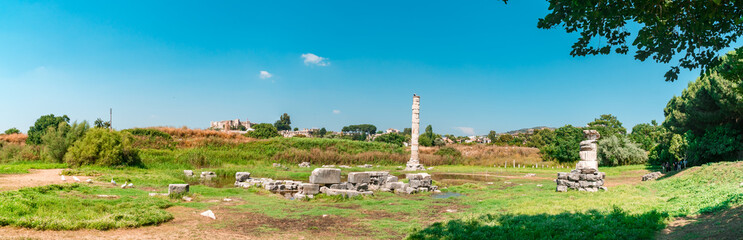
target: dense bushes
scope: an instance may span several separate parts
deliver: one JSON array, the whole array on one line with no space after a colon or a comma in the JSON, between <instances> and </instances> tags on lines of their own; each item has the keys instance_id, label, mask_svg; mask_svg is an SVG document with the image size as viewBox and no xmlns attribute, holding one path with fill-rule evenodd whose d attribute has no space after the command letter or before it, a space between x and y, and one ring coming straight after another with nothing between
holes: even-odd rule
<instances>
[{"instance_id":1,"label":"dense bushes","mask_svg":"<svg viewBox=\"0 0 743 240\"><path fill-rule=\"evenodd\" d=\"M124 132L109 131L108 129L95 128L88 131L84 138L73 145L68 151L64 158L65 162L73 166L89 165L110 166L132 166L141 164L138 154L138 150L132 147L133 136L130 133Z\"/></svg>"},{"instance_id":2,"label":"dense bushes","mask_svg":"<svg viewBox=\"0 0 743 240\"><path fill-rule=\"evenodd\" d=\"M52 128L50 127L42 137L42 142L44 145L44 156L51 161L61 163L64 159L64 157L68 150L75 142L83 137L91 126L85 121L84 121L80 123L75 122L71 126L65 122L60 122L57 128Z\"/></svg>"},{"instance_id":3,"label":"dense bushes","mask_svg":"<svg viewBox=\"0 0 743 240\"><path fill-rule=\"evenodd\" d=\"M382 142L394 144L398 146L403 146L404 143L409 139L405 136L400 134L394 133L387 133L389 134L384 134L376 137L375 139L374 137L374 141L378 142Z\"/></svg>"},{"instance_id":4,"label":"dense bushes","mask_svg":"<svg viewBox=\"0 0 743 240\"><path fill-rule=\"evenodd\" d=\"M579 152L580 148L580 142L585 138L581 128L577 128L570 125L567 125L555 130L553 141L541 148L543 158L548 161L568 162L572 162L580 160Z\"/></svg>"},{"instance_id":5,"label":"dense bushes","mask_svg":"<svg viewBox=\"0 0 743 240\"><path fill-rule=\"evenodd\" d=\"M645 151L639 147L639 145L631 141L628 137L619 135L619 136L614 135L607 138L600 139L598 143L599 146L598 151L598 159L601 165L606 166L615 166L622 165L641 164L647 162L647 156Z\"/></svg>"},{"instance_id":6,"label":"dense bushes","mask_svg":"<svg viewBox=\"0 0 743 240\"><path fill-rule=\"evenodd\" d=\"M462 153L455 148L451 147L442 147L434 153L435 155L444 156L455 157L455 158L463 156L462 155Z\"/></svg>"},{"instance_id":7,"label":"dense bushes","mask_svg":"<svg viewBox=\"0 0 743 240\"><path fill-rule=\"evenodd\" d=\"M740 65L739 60L724 57L720 65L712 69L705 75L690 83L680 96L673 97L668 103L664 110L665 120L663 124L671 133L663 135L661 143L652 150L650 158L651 163L658 164L686 159L693 165L719 161L730 161L743 159L743 93L740 79L727 79L736 75L729 72L733 65ZM728 56L735 53L731 52Z\"/></svg>"},{"instance_id":8,"label":"dense bushes","mask_svg":"<svg viewBox=\"0 0 743 240\"><path fill-rule=\"evenodd\" d=\"M279 136L277 128L270 124L266 123L262 123L251 127L255 130L247 132L246 136L253 138L261 139L265 139Z\"/></svg>"}]
</instances>

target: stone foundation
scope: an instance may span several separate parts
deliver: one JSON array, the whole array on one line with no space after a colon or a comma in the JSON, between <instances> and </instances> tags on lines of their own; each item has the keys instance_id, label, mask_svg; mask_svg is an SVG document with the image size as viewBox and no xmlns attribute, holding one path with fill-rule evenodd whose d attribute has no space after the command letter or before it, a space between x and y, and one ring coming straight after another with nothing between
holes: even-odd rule
<instances>
[{"instance_id":1,"label":"stone foundation","mask_svg":"<svg viewBox=\"0 0 743 240\"><path fill-rule=\"evenodd\" d=\"M599 190L607 191L607 188L603 186L604 184L605 173L596 171L595 169L585 169L579 170L575 169L568 173L563 172L559 172L556 180L555 181L557 184L557 192L565 192L570 189L581 191L595 192Z\"/></svg>"}]
</instances>

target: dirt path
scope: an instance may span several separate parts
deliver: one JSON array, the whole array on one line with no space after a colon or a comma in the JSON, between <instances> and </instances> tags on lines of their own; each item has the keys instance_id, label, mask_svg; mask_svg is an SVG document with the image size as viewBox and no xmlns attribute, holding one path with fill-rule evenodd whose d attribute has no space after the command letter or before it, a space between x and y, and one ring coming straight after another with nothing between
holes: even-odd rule
<instances>
[{"instance_id":1,"label":"dirt path","mask_svg":"<svg viewBox=\"0 0 743 240\"><path fill-rule=\"evenodd\" d=\"M656 236L657 239L741 239L741 232L743 228L743 207L737 207L712 214L710 214L683 218L679 218L670 223L667 228L659 232Z\"/></svg>"},{"instance_id":2,"label":"dirt path","mask_svg":"<svg viewBox=\"0 0 743 240\"><path fill-rule=\"evenodd\" d=\"M0 174L0 191L15 190L25 187L31 187L65 183L70 183L75 182L71 176L65 176L66 180L62 182L60 174L63 169L46 169L42 170L36 169L30 169L29 173L21 174ZM86 181L89 177L81 176L77 176L82 182Z\"/></svg>"}]
</instances>

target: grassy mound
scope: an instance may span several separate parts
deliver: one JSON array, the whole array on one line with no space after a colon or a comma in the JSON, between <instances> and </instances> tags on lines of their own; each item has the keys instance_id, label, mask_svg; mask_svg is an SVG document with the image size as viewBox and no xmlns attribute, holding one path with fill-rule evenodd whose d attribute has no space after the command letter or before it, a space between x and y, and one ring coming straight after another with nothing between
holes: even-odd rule
<instances>
[{"instance_id":1,"label":"grassy mound","mask_svg":"<svg viewBox=\"0 0 743 240\"><path fill-rule=\"evenodd\" d=\"M0 226L13 226L45 230L61 230L94 229L105 230L117 228L137 227L162 223L173 219L172 215L162 209L169 207L170 203L162 199L147 197L122 196L116 199L100 198L92 194L97 188L75 184L69 185L52 185L40 187L26 188L15 191L0 192Z\"/></svg>"},{"instance_id":2,"label":"grassy mound","mask_svg":"<svg viewBox=\"0 0 743 240\"><path fill-rule=\"evenodd\" d=\"M486 193L472 193L473 197L480 197L484 199L482 204L473 205L473 210L482 214L433 224L423 229L414 229L408 239L582 239L651 239L672 217L714 213L743 204L743 193L739 185L743 180L743 162L724 162L690 168L675 175L669 175L659 180L633 185L618 186L607 192L590 193L580 192L556 193L553 188L549 191L540 191L534 194L519 196L519 186L509 192L494 191Z\"/></svg>"}]
</instances>

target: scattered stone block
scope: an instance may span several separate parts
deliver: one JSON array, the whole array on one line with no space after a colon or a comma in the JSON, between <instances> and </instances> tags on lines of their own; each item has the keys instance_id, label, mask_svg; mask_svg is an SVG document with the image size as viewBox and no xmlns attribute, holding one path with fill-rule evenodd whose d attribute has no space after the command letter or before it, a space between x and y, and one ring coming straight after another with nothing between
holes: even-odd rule
<instances>
[{"instance_id":1,"label":"scattered stone block","mask_svg":"<svg viewBox=\"0 0 743 240\"><path fill-rule=\"evenodd\" d=\"M348 174L348 182L355 183L370 183L371 181L371 173L367 172L352 172Z\"/></svg>"},{"instance_id":2,"label":"scattered stone block","mask_svg":"<svg viewBox=\"0 0 743 240\"><path fill-rule=\"evenodd\" d=\"M534 177L537 175L533 173L529 173L524 176L526 177Z\"/></svg>"},{"instance_id":3,"label":"scattered stone block","mask_svg":"<svg viewBox=\"0 0 743 240\"><path fill-rule=\"evenodd\" d=\"M218 177L217 176L216 173L212 172L201 172L201 176L200 174L201 179L206 180L208 181Z\"/></svg>"},{"instance_id":4,"label":"scattered stone block","mask_svg":"<svg viewBox=\"0 0 743 240\"><path fill-rule=\"evenodd\" d=\"M568 190L567 186L563 185L557 185L556 191L559 192L567 192L567 188Z\"/></svg>"},{"instance_id":5,"label":"scattered stone block","mask_svg":"<svg viewBox=\"0 0 743 240\"><path fill-rule=\"evenodd\" d=\"M308 183L303 183L301 186L300 192L307 195L314 195L320 193L320 187L318 184Z\"/></svg>"},{"instance_id":6,"label":"scattered stone block","mask_svg":"<svg viewBox=\"0 0 743 240\"><path fill-rule=\"evenodd\" d=\"M321 184L333 184L340 183L340 179L341 171L340 169L330 168L317 168L312 171L310 178L310 183Z\"/></svg>"},{"instance_id":7,"label":"scattered stone block","mask_svg":"<svg viewBox=\"0 0 743 240\"><path fill-rule=\"evenodd\" d=\"M243 182L249 179L250 177L250 173L248 172L237 172L235 176L237 182Z\"/></svg>"},{"instance_id":8,"label":"scattered stone block","mask_svg":"<svg viewBox=\"0 0 743 240\"><path fill-rule=\"evenodd\" d=\"M192 170L185 170L183 171L185 176L188 177L193 177L194 175Z\"/></svg>"},{"instance_id":9,"label":"scattered stone block","mask_svg":"<svg viewBox=\"0 0 743 240\"><path fill-rule=\"evenodd\" d=\"M308 162L303 162L298 165L300 167L308 168L310 167L310 163Z\"/></svg>"},{"instance_id":10,"label":"scattered stone block","mask_svg":"<svg viewBox=\"0 0 743 240\"><path fill-rule=\"evenodd\" d=\"M169 184L168 191L168 195L179 194L184 194L189 192L189 184Z\"/></svg>"},{"instance_id":11,"label":"scattered stone block","mask_svg":"<svg viewBox=\"0 0 743 240\"><path fill-rule=\"evenodd\" d=\"M661 177L662 175L662 173L660 172L651 172L653 173L649 173L643 176L642 177L642 181L654 180Z\"/></svg>"},{"instance_id":12,"label":"scattered stone block","mask_svg":"<svg viewBox=\"0 0 743 240\"><path fill-rule=\"evenodd\" d=\"M201 213L200 215L213 219L216 219L215 215L211 210L207 210L207 211Z\"/></svg>"}]
</instances>

